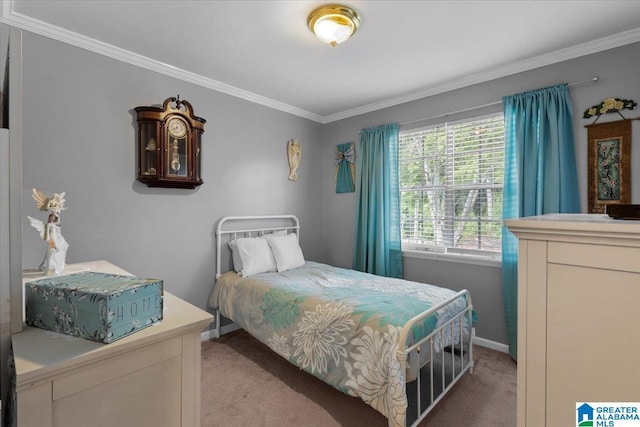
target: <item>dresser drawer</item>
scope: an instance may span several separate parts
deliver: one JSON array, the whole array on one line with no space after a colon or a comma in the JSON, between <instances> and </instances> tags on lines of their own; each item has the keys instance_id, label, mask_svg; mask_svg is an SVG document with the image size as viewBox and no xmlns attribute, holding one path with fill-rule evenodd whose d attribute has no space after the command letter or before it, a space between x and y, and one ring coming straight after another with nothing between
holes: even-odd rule
<instances>
[{"instance_id":1,"label":"dresser drawer","mask_svg":"<svg viewBox=\"0 0 640 427\"><path fill-rule=\"evenodd\" d=\"M548 247L548 262L551 263L607 269L628 272L640 273L640 248L604 245L583 244L579 243L549 242Z\"/></svg>"},{"instance_id":2,"label":"dresser drawer","mask_svg":"<svg viewBox=\"0 0 640 427\"><path fill-rule=\"evenodd\" d=\"M126 353L119 357L112 358L77 369L66 375L53 378L53 400L55 401L86 390L101 384L132 374L137 371L147 368L180 355L182 349L181 338L176 338L157 343Z\"/></svg>"}]
</instances>

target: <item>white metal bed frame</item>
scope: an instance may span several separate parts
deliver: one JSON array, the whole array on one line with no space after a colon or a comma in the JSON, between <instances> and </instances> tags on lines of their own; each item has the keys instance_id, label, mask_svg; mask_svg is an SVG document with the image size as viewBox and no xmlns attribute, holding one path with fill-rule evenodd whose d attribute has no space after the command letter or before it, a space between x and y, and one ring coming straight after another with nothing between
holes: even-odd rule
<instances>
[{"instance_id":1,"label":"white metal bed frame","mask_svg":"<svg viewBox=\"0 0 640 427\"><path fill-rule=\"evenodd\" d=\"M222 259L223 247L227 242L223 236L229 236L229 241L242 237L253 237L284 230L295 233L299 240L300 230L299 219L293 215L267 215L265 216L231 216L223 217L218 223L216 229L216 281L223 272L222 265ZM212 334L214 338L220 338L220 336L242 328L237 325L233 324L222 326L219 310L215 309L215 326L212 330ZM275 222L276 226L266 227L255 227L240 229L231 229L227 230L223 227L228 223L236 222L241 223L251 222L252 221L257 221L261 223L271 222ZM279 224L289 221L293 225L283 226ZM226 253L230 253L229 249Z\"/></svg>"},{"instance_id":2,"label":"white metal bed frame","mask_svg":"<svg viewBox=\"0 0 640 427\"><path fill-rule=\"evenodd\" d=\"M470 293L466 290L462 290L449 299L433 307L409 320L400 332L397 354L402 371L406 373L409 366L410 355L417 356L420 365L415 380L414 401L409 401L409 406L415 413L415 420L411 423L411 427L416 427L466 372L473 373L474 364L471 326L473 307ZM295 233L299 240L300 228L298 217L292 215L270 215L266 216L226 216L218 222L216 230L216 280L222 273L222 254L226 236L231 240L242 237L253 237L276 231L284 230ZM461 297L466 298L468 307L435 329L432 333L411 345L406 345L412 327ZM289 221L291 225L279 225L267 227L255 227L240 229L224 229L231 223L241 223L251 221L263 223L277 221L281 223ZM241 328L234 324L221 327L219 310L215 309L215 326L213 333L215 338ZM434 342L437 338L444 344L447 331L451 340L450 351L434 351ZM468 318L469 331L465 342L463 323ZM458 334L459 345L456 349L454 334ZM435 368L435 362L440 362L440 368ZM440 390L437 396L434 391L437 386ZM410 399L408 389L406 399ZM427 376L426 380L422 379L423 375ZM440 378L435 378L437 373Z\"/></svg>"}]
</instances>

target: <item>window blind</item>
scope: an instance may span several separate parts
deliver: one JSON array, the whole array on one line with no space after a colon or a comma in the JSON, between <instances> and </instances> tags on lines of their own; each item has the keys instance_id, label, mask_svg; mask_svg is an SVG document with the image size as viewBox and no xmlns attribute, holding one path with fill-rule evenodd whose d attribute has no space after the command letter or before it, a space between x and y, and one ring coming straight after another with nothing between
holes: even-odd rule
<instances>
[{"instance_id":1,"label":"window blind","mask_svg":"<svg viewBox=\"0 0 640 427\"><path fill-rule=\"evenodd\" d=\"M403 248L474 254L498 253L501 249L502 195L504 165L504 127L503 114L499 114L444 124L400 134L399 149L399 172L401 199L401 225Z\"/></svg>"}]
</instances>

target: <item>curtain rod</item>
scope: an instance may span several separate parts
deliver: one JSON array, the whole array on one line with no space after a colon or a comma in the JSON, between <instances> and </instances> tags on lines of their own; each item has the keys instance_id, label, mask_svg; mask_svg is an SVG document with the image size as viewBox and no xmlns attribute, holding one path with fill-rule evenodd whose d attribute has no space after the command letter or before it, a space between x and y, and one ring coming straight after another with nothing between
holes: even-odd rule
<instances>
[{"instance_id":1,"label":"curtain rod","mask_svg":"<svg viewBox=\"0 0 640 427\"><path fill-rule=\"evenodd\" d=\"M475 110L491 106L497 105L502 103L502 100L497 101L481 105L467 108L455 111L414 120L405 122L399 123L400 126L414 123L448 116L456 114ZM588 83L594 83L600 80L598 76L595 76L588 80L568 84L569 87L571 87Z\"/></svg>"}]
</instances>

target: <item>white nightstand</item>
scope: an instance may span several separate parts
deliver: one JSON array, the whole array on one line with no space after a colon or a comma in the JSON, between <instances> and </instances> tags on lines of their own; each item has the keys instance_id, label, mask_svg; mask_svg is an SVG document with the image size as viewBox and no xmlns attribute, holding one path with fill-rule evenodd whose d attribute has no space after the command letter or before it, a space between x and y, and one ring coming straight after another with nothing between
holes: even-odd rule
<instances>
[{"instance_id":1,"label":"white nightstand","mask_svg":"<svg viewBox=\"0 0 640 427\"><path fill-rule=\"evenodd\" d=\"M11 336L15 361L18 427L41 427L130 426L134 427L149 426L200 426L200 332L212 321L212 315L166 292L164 292L164 321L110 344L105 344L26 326L22 332ZM65 272L94 271L119 274L129 274L104 260L67 266Z\"/></svg>"}]
</instances>

